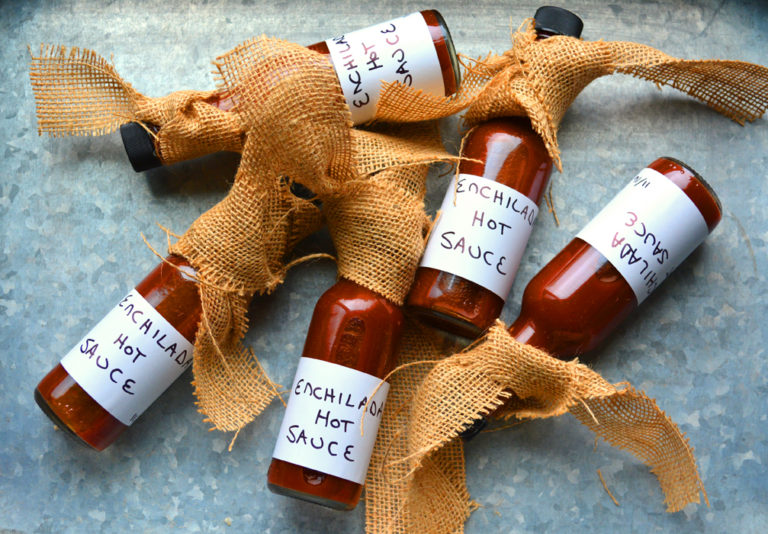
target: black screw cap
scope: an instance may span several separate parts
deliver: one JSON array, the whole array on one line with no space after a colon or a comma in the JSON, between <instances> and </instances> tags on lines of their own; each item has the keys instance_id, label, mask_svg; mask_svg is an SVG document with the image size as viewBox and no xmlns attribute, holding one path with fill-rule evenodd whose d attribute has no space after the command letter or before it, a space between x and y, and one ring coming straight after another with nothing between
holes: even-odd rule
<instances>
[{"instance_id":1,"label":"black screw cap","mask_svg":"<svg viewBox=\"0 0 768 534\"><path fill-rule=\"evenodd\" d=\"M468 441L472 439L480 433L487 425L487 420L484 416L474 420L468 425L466 425L463 431L458 434L464 441Z\"/></svg>"},{"instance_id":2,"label":"black screw cap","mask_svg":"<svg viewBox=\"0 0 768 534\"><path fill-rule=\"evenodd\" d=\"M142 172L154 168L162 166L162 163L156 154L155 149L154 142L151 136L142 125L136 122L131 122L125 124L120 127L120 134L129 160L135 172Z\"/></svg>"},{"instance_id":3,"label":"black screw cap","mask_svg":"<svg viewBox=\"0 0 768 534\"><path fill-rule=\"evenodd\" d=\"M574 13L565 9L553 6L543 6L536 10L534 17L535 21L535 30L538 32L544 32L552 34L570 36L580 38L583 27L583 21Z\"/></svg>"}]
</instances>

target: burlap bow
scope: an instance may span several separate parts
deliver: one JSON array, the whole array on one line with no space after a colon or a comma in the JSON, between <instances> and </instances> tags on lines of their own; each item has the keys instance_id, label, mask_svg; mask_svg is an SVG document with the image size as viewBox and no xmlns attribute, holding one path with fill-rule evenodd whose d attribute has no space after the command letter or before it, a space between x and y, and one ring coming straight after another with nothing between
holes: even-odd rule
<instances>
[{"instance_id":1,"label":"burlap bow","mask_svg":"<svg viewBox=\"0 0 768 534\"><path fill-rule=\"evenodd\" d=\"M381 428L368 483L369 530L376 532L413 532L440 533L460 531L463 523L475 507L465 486L463 447L459 434L480 415L518 419L548 418L570 413L611 445L630 451L647 465L657 477L664 493L668 512L678 511L706 494L697 469L692 447L678 428L650 398L626 384L611 385L596 372L576 361L565 362L513 339L503 324L499 323L490 329L485 338L466 351L454 354L422 331L408 336L400 368L392 377L388 404L389 414Z\"/></svg>"},{"instance_id":2,"label":"burlap bow","mask_svg":"<svg viewBox=\"0 0 768 534\"><path fill-rule=\"evenodd\" d=\"M484 59L462 59L467 68L460 92L451 98L442 98L393 85L382 94L381 101L386 108L376 115L378 119L404 122L406 115L412 120L424 120L428 117L449 115L465 109L464 120L470 126L498 116L528 116L534 129L542 138L558 169L562 170L557 138L558 127L566 111L584 88L597 78L616 73L627 74L650 81L660 88L666 85L682 91L741 124L757 119L765 112L768 101L768 69L762 66L740 61L678 59L646 45L629 42L586 41L566 36L556 36L537 41L532 19L528 19L512 37L512 48L500 55L490 54Z\"/></svg>"},{"instance_id":3,"label":"burlap bow","mask_svg":"<svg viewBox=\"0 0 768 534\"><path fill-rule=\"evenodd\" d=\"M334 71L322 56L293 43L263 38L246 42L218 60L222 86L237 103L235 110L248 133L234 187L223 201L200 217L172 249L188 259L199 270L204 317L197 337L194 368L197 399L203 412L219 430L240 430L272 400L277 389L265 378L253 355L239 344L246 328L245 313L253 293L271 290L283 280L285 252L299 239L318 227L317 211L313 204L286 193L287 181L296 181L313 190L321 201L339 257L339 274L401 304L416 268L427 223L423 207L427 163L453 158L441 148L435 125L413 128L399 137L389 131L367 132L352 130L350 114L338 88Z\"/></svg>"}]
</instances>

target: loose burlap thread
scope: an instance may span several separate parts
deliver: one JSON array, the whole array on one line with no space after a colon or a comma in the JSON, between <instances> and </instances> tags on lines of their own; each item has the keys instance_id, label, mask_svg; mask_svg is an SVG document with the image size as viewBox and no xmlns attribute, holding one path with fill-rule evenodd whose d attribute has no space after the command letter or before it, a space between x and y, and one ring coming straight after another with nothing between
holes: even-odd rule
<instances>
[{"instance_id":1,"label":"loose burlap thread","mask_svg":"<svg viewBox=\"0 0 768 534\"><path fill-rule=\"evenodd\" d=\"M401 303L421 251L426 224L420 202L424 163L448 158L425 136L353 131L330 64L299 46L262 38L245 43L217 61L221 75L219 91L229 91L237 107L225 117L237 121L237 135L221 145L243 147L243 162L231 194L184 235L174 249L189 258L200 274L204 311L195 357L196 394L202 409L218 429L239 430L274 396L274 387L242 344L247 303L255 292L270 290L282 281L290 235L305 236L317 223L317 211L289 196L286 184L293 180L312 188L323 201L340 258L340 274ZM458 532L473 506L465 486L462 444L454 438L466 422L497 408L502 416L547 417L569 412L613 444L631 450L654 469L664 490L669 511L696 500L703 489L688 442L651 399L629 387L619 389L573 361L563 367L557 360L518 344L498 325L476 348L427 367L421 360L436 361L448 353L436 346L424 330L411 323L407 329L403 352L405 367L393 377L388 406L368 478L367 529L376 532ZM618 71L682 90L740 123L759 117L766 110L768 69L740 62L680 60L635 43L585 42L561 36L538 42L529 23L513 36L513 48L502 55L467 61L464 86L454 98L438 98L392 83L384 88L377 115L379 121L415 122L450 115L468 107L465 119L469 125L497 116L528 115L560 169L557 129L566 109L591 80ZM91 52L49 48L33 59L32 74L41 132L79 135L110 132L126 119L169 123L189 106L181 95L168 95L160 111L138 113L133 90ZM372 203L355 203L357 197L374 199L389 210L387 221L403 239L395 255L376 232L375 217L357 212ZM240 220L251 221L253 209L272 214L260 223L248 223L250 239L234 231ZM241 270L226 256L237 250L253 256ZM68 92L49 87L59 80L81 82ZM448 407L438 399L448 390L459 396ZM190 149L179 140L179 154L196 154L211 147ZM106 71L95 94L89 76ZM519 375L520 359L537 372ZM186 101L203 102L212 93L202 93ZM544 379L552 388L530 388ZM405 222L391 215L404 208ZM376 258L374 267L364 260L366 254ZM181 138L195 129L178 128ZM89 108L94 93L101 104ZM390 273L389 260L398 264Z\"/></svg>"}]
</instances>

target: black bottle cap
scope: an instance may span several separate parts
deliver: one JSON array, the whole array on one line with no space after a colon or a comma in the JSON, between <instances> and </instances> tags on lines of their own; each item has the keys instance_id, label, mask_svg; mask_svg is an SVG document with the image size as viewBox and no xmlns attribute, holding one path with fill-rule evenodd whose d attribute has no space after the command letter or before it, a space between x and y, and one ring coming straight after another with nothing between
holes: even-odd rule
<instances>
[{"instance_id":1,"label":"black bottle cap","mask_svg":"<svg viewBox=\"0 0 768 534\"><path fill-rule=\"evenodd\" d=\"M155 153L155 148L153 139L144 126L136 122L132 122L124 124L120 128L120 134L129 160L135 172L142 172L157 167L162 166L162 163Z\"/></svg>"},{"instance_id":2,"label":"black bottle cap","mask_svg":"<svg viewBox=\"0 0 768 534\"><path fill-rule=\"evenodd\" d=\"M572 12L562 8L551 6L545 6L538 8L534 15L535 23L535 30L553 34L570 36L580 38L583 27L583 22L577 15Z\"/></svg>"},{"instance_id":3,"label":"black bottle cap","mask_svg":"<svg viewBox=\"0 0 768 534\"><path fill-rule=\"evenodd\" d=\"M480 418L473 420L473 422L465 426L464 430L458 434L464 441L468 441L472 439L478 435L487 425L487 419L484 417L480 417Z\"/></svg>"}]
</instances>

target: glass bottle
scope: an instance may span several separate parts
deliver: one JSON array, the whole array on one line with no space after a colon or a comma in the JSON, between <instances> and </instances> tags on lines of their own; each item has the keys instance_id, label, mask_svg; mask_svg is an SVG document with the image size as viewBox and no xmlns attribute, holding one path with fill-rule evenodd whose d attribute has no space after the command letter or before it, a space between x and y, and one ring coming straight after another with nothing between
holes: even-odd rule
<instances>
[{"instance_id":1,"label":"glass bottle","mask_svg":"<svg viewBox=\"0 0 768 534\"><path fill-rule=\"evenodd\" d=\"M474 338L490 326L499 315L509 294L536 217L539 203L552 170L552 161L541 138L532 128L528 118L512 117L489 120L473 129L465 140L462 156L469 158L461 161L457 181L446 191L439 217L434 225L407 301L409 309L425 323L455 335ZM555 35L580 36L583 24L579 16L560 8L547 6L537 9L535 16L535 29L539 40Z\"/></svg>"},{"instance_id":2,"label":"glass bottle","mask_svg":"<svg viewBox=\"0 0 768 534\"><path fill-rule=\"evenodd\" d=\"M397 81L432 94L448 96L456 92L460 82L460 70L450 32L441 14L436 10L424 10L308 46L313 50L328 57L335 69L344 95L351 112L354 124L362 124L372 119L375 113L382 81ZM163 165L163 160L148 129L155 134L161 129L155 125L132 122L121 126L121 136L130 161L135 171L140 172ZM209 99L207 103L224 111L230 111L234 105L231 97L224 92Z\"/></svg>"},{"instance_id":3,"label":"glass bottle","mask_svg":"<svg viewBox=\"0 0 768 534\"><path fill-rule=\"evenodd\" d=\"M46 415L61 429L81 442L97 450L106 448L185 370L191 366L195 336L200 319L201 305L194 270L181 256L170 255L161 263L100 322L43 378L34 391L35 400Z\"/></svg>"},{"instance_id":4,"label":"glass bottle","mask_svg":"<svg viewBox=\"0 0 768 534\"><path fill-rule=\"evenodd\" d=\"M394 367L403 325L403 315L400 308L376 293L343 278L321 296L316 305L268 473L268 488L276 493L301 499L336 509L349 510L355 507L360 498L388 387L381 379Z\"/></svg>"},{"instance_id":5,"label":"glass bottle","mask_svg":"<svg viewBox=\"0 0 768 534\"><path fill-rule=\"evenodd\" d=\"M708 184L689 166L673 158L663 157L656 160L638 174L587 226L530 281L524 292L520 315L508 330L517 341L532 345L564 360L579 356L595 348L689 255L718 224L723 214L718 197Z\"/></svg>"}]
</instances>

